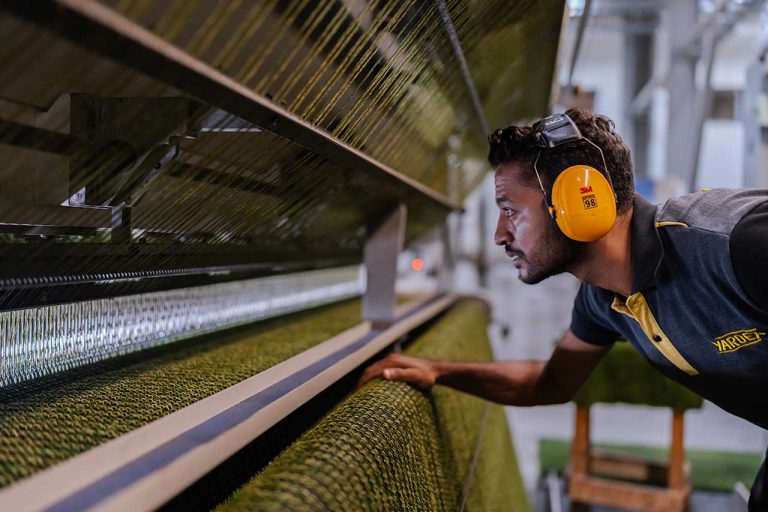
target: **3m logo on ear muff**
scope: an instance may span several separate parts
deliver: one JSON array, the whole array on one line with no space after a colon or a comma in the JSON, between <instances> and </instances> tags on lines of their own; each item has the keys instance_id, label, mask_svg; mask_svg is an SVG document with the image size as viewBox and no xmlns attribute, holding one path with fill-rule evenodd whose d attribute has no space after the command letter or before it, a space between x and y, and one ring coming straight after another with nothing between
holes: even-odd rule
<instances>
[{"instance_id":1,"label":"3m logo on ear muff","mask_svg":"<svg viewBox=\"0 0 768 512\"><path fill-rule=\"evenodd\" d=\"M582 194L586 194L592 192L593 192L593 190L592 186L589 186L585 187L581 187L580 189L580 193Z\"/></svg>"}]
</instances>

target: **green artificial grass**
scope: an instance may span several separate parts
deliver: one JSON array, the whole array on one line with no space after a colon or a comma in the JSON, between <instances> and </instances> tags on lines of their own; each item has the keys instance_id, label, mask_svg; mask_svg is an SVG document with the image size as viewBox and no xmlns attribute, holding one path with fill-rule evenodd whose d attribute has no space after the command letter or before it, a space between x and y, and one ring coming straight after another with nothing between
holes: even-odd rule
<instances>
[{"instance_id":1,"label":"green artificial grass","mask_svg":"<svg viewBox=\"0 0 768 512\"><path fill-rule=\"evenodd\" d=\"M691 482L694 488L700 490L723 492L731 492L736 482L741 482L750 487L762 461L762 453L737 453L700 450L686 450L685 455L691 466ZM539 459L542 472L553 471L563 472L568 464L570 455L570 442L564 440L542 439L539 444ZM626 455L639 456L654 461L667 462L668 452L667 448L638 446L596 444L593 448L605 452Z\"/></svg>"},{"instance_id":2,"label":"green artificial grass","mask_svg":"<svg viewBox=\"0 0 768 512\"><path fill-rule=\"evenodd\" d=\"M624 403L666 407L681 410L700 408L703 402L701 397L666 377L650 365L641 354L625 341L614 345L579 391L574 400L578 405L591 405L595 403Z\"/></svg>"},{"instance_id":3,"label":"green artificial grass","mask_svg":"<svg viewBox=\"0 0 768 512\"><path fill-rule=\"evenodd\" d=\"M0 487L78 454L218 392L295 355L360 322L360 301L354 300L257 323L253 325L178 343L100 365L98 371L86 368L40 383L32 382L0 393Z\"/></svg>"},{"instance_id":4,"label":"green artificial grass","mask_svg":"<svg viewBox=\"0 0 768 512\"><path fill-rule=\"evenodd\" d=\"M219 511L321 511L404 510L455 511L466 501L466 510L486 511L491 510L528 511L529 507L502 408L465 394L441 387L423 393L406 384L375 380L350 395L220 507ZM486 334L488 311L484 304L470 299L455 306L407 347L406 354L423 357L471 360L489 360L491 353ZM475 471L471 471L480 432L484 432L479 448Z\"/></svg>"}]
</instances>

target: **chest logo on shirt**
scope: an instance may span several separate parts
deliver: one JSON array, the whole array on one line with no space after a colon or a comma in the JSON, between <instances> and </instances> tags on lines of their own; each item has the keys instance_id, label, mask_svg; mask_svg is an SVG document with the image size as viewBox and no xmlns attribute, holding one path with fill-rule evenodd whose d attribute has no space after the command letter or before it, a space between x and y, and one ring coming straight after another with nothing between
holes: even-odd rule
<instances>
[{"instance_id":1,"label":"chest logo on shirt","mask_svg":"<svg viewBox=\"0 0 768 512\"><path fill-rule=\"evenodd\" d=\"M734 352L744 347L753 345L762 341L766 333L764 332L758 332L756 328L751 329L735 331L723 335L716 338L712 344L716 346L719 354Z\"/></svg>"}]
</instances>

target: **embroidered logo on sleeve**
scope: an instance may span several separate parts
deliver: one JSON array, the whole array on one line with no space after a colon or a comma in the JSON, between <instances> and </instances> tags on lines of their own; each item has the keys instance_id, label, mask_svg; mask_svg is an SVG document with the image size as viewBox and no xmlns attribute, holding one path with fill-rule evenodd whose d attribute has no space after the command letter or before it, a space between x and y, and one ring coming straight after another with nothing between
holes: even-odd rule
<instances>
[{"instance_id":1,"label":"embroidered logo on sleeve","mask_svg":"<svg viewBox=\"0 0 768 512\"><path fill-rule=\"evenodd\" d=\"M764 332L758 332L756 328L751 329L735 331L723 335L716 338L712 344L716 346L719 354L734 352L744 347L753 345L762 341L766 333Z\"/></svg>"}]
</instances>

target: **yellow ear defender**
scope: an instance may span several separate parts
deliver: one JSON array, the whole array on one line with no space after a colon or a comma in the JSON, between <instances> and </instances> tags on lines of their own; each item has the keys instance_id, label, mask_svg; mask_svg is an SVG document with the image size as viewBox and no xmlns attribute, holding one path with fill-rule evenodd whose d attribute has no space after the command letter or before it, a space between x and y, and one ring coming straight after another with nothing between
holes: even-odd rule
<instances>
[{"instance_id":1,"label":"yellow ear defender","mask_svg":"<svg viewBox=\"0 0 768 512\"><path fill-rule=\"evenodd\" d=\"M592 242L604 237L612 228L616 220L617 202L603 154L602 150L588 139L582 136L575 124L566 114L558 114L542 120L542 127L539 132L542 148L551 148L563 143L582 139L597 149L600 153L606 174L604 175L596 169L587 165L574 165L560 172L552 186L551 201L550 205L538 171L537 165L541 152L536 157L534 167L549 213L565 236L579 242Z\"/></svg>"},{"instance_id":2,"label":"yellow ear defender","mask_svg":"<svg viewBox=\"0 0 768 512\"><path fill-rule=\"evenodd\" d=\"M614 225L616 217L616 204L612 188L608 181L598 170L586 165L574 165L561 172L556 179L552 189L552 204L550 211L561 231L568 237L576 241L589 242L597 240L606 235Z\"/></svg>"}]
</instances>

